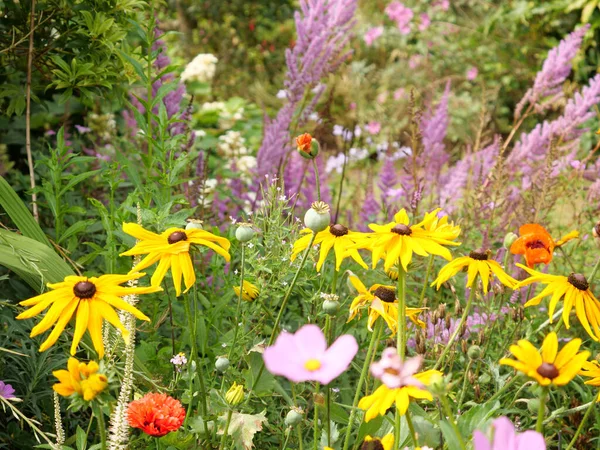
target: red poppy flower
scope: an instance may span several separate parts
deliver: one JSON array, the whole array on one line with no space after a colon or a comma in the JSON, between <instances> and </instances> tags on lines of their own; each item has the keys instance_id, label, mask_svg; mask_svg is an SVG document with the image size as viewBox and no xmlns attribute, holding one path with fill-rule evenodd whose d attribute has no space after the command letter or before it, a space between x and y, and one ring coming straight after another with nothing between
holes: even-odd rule
<instances>
[{"instance_id":1,"label":"red poppy flower","mask_svg":"<svg viewBox=\"0 0 600 450\"><path fill-rule=\"evenodd\" d=\"M128 422L131 427L138 428L151 436L160 437L165 435L180 428L184 421L185 417L185 410L179 401L165 394L155 393L148 393L144 397L129 404L127 414Z\"/></svg>"},{"instance_id":2,"label":"red poppy flower","mask_svg":"<svg viewBox=\"0 0 600 450\"><path fill-rule=\"evenodd\" d=\"M578 237L579 233L576 231L572 231L557 241L552 238L545 228L538 224L525 224L519 228L520 237L511 245L510 250L511 254L523 254L527 263L528 267L533 268L535 264L543 263L547 264L552 261L553 252L556 247L560 247L567 242Z\"/></svg>"}]
</instances>

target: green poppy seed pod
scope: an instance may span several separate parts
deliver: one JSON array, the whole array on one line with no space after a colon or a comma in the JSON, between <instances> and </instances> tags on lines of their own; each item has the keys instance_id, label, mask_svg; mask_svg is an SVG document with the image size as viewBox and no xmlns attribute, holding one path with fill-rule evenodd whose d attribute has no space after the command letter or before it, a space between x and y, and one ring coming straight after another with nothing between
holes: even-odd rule
<instances>
[{"instance_id":1,"label":"green poppy seed pod","mask_svg":"<svg viewBox=\"0 0 600 450\"><path fill-rule=\"evenodd\" d=\"M292 408L287 414L285 420L285 425L288 426L292 427L302 422L303 418L303 416L302 411L297 408Z\"/></svg>"},{"instance_id":2,"label":"green poppy seed pod","mask_svg":"<svg viewBox=\"0 0 600 450\"><path fill-rule=\"evenodd\" d=\"M315 233L320 232L324 230L329 226L331 221L330 210L329 205L323 202L314 202L311 207L306 213L304 217L304 225Z\"/></svg>"},{"instance_id":3,"label":"green poppy seed pod","mask_svg":"<svg viewBox=\"0 0 600 450\"><path fill-rule=\"evenodd\" d=\"M540 402L539 398L532 398L534 399L529 399L527 402L527 407L530 413L536 415L536 417L539 411Z\"/></svg>"},{"instance_id":4,"label":"green poppy seed pod","mask_svg":"<svg viewBox=\"0 0 600 450\"><path fill-rule=\"evenodd\" d=\"M241 223L236 230L235 235L237 240L243 243L250 241L254 237L256 233L251 224Z\"/></svg>"},{"instance_id":5,"label":"green poppy seed pod","mask_svg":"<svg viewBox=\"0 0 600 450\"><path fill-rule=\"evenodd\" d=\"M515 233L511 232L509 232L505 237L503 243L504 248L508 250L509 250L511 246L518 238L518 237Z\"/></svg>"},{"instance_id":6,"label":"green poppy seed pod","mask_svg":"<svg viewBox=\"0 0 600 450\"><path fill-rule=\"evenodd\" d=\"M194 219L188 219L188 223L186 225L185 229L187 230L198 229L202 230L203 228L203 221Z\"/></svg>"},{"instance_id":7,"label":"green poppy seed pod","mask_svg":"<svg viewBox=\"0 0 600 450\"><path fill-rule=\"evenodd\" d=\"M322 308L325 313L330 315L334 315L339 311L340 307L340 305L338 301L332 300L325 300L322 305Z\"/></svg>"},{"instance_id":8,"label":"green poppy seed pod","mask_svg":"<svg viewBox=\"0 0 600 450\"><path fill-rule=\"evenodd\" d=\"M467 352L468 357L472 360L476 360L480 359L482 355L482 351L480 347L476 345L471 345L473 346L470 346Z\"/></svg>"},{"instance_id":9,"label":"green poppy seed pod","mask_svg":"<svg viewBox=\"0 0 600 450\"><path fill-rule=\"evenodd\" d=\"M215 368L216 368L218 372L222 373L226 371L230 365L230 361L227 357L221 356L222 357L218 357L215 363Z\"/></svg>"}]
</instances>

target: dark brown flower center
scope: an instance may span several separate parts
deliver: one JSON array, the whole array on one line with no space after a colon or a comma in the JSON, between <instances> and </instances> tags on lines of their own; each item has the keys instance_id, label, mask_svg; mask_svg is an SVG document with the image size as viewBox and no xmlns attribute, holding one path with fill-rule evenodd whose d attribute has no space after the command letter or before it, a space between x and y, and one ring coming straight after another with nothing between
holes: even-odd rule
<instances>
[{"instance_id":1,"label":"dark brown flower center","mask_svg":"<svg viewBox=\"0 0 600 450\"><path fill-rule=\"evenodd\" d=\"M404 224L396 224L391 230L391 232L401 235L409 236L413 233L410 227Z\"/></svg>"},{"instance_id":2,"label":"dark brown flower center","mask_svg":"<svg viewBox=\"0 0 600 450\"><path fill-rule=\"evenodd\" d=\"M481 250L470 251L469 257L476 260L483 261L488 260L489 256L488 252Z\"/></svg>"},{"instance_id":3,"label":"dark brown flower center","mask_svg":"<svg viewBox=\"0 0 600 450\"><path fill-rule=\"evenodd\" d=\"M83 281L75 284L73 288L73 292L75 296L81 299L88 299L93 297L96 292L96 286L92 283L88 281Z\"/></svg>"},{"instance_id":4,"label":"dark brown flower center","mask_svg":"<svg viewBox=\"0 0 600 450\"><path fill-rule=\"evenodd\" d=\"M348 234L349 231L348 228L340 224L330 225L330 233L337 237L340 237Z\"/></svg>"},{"instance_id":5,"label":"dark brown flower center","mask_svg":"<svg viewBox=\"0 0 600 450\"><path fill-rule=\"evenodd\" d=\"M537 373L543 377L547 378L551 380L559 376L559 372L555 365L550 363L544 362L537 368Z\"/></svg>"},{"instance_id":6,"label":"dark brown flower center","mask_svg":"<svg viewBox=\"0 0 600 450\"><path fill-rule=\"evenodd\" d=\"M587 291L589 288L589 284L587 280L584 275L580 274L571 273L568 278L568 282L578 289L579 290L583 291Z\"/></svg>"},{"instance_id":7,"label":"dark brown flower center","mask_svg":"<svg viewBox=\"0 0 600 450\"><path fill-rule=\"evenodd\" d=\"M384 450L384 446L383 445L379 439L375 439L377 440L365 441L364 441L360 448L360 450Z\"/></svg>"},{"instance_id":8,"label":"dark brown flower center","mask_svg":"<svg viewBox=\"0 0 600 450\"><path fill-rule=\"evenodd\" d=\"M374 295L380 299L381 301L389 303L393 303L396 299L395 292L391 289L380 286L374 291Z\"/></svg>"},{"instance_id":9,"label":"dark brown flower center","mask_svg":"<svg viewBox=\"0 0 600 450\"><path fill-rule=\"evenodd\" d=\"M527 248L532 249L547 248L541 240L533 240L535 241L530 241L525 244Z\"/></svg>"},{"instance_id":10,"label":"dark brown flower center","mask_svg":"<svg viewBox=\"0 0 600 450\"><path fill-rule=\"evenodd\" d=\"M177 231L172 233L168 236L168 243L170 244L174 244L178 242L187 240L187 236L185 232L181 231Z\"/></svg>"}]
</instances>

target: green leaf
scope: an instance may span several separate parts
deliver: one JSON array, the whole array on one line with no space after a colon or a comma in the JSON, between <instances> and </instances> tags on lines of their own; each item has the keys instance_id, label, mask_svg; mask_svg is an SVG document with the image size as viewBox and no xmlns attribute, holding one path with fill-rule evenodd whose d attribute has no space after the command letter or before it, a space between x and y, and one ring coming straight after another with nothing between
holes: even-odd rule
<instances>
[{"instance_id":1,"label":"green leaf","mask_svg":"<svg viewBox=\"0 0 600 450\"><path fill-rule=\"evenodd\" d=\"M458 426L463 436L471 436L475 429L482 428L500 407L500 403L498 401L491 404L487 403L480 404L472 407L458 418Z\"/></svg>"},{"instance_id":2,"label":"green leaf","mask_svg":"<svg viewBox=\"0 0 600 450\"><path fill-rule=\"evenodd\" d=\"M90 219L91 220L78 221L69 227L60 237L58 241L59 244L63 243L67 239L74 235L76 235L83 231L95 221Z\"/></svg>"},{"instance_id":3,"label":"green leaf","mask_svg":"<svg viewBox=\"0 0 600 450\"><path fill-rule=\"evenodd\" d=\"M87 445L87 437L85 431L79 426L78 425L76 432L76 442L77 450L85 450Z\"/></svg>"},{"instance_id":4,"label":"green leaf","mask_svg":"<svg viewBox=\"0 0 600 450\"><path fill-rule=\"evenodd\" d=\"M461 450L461 445L459 439L454 432L452 425L446 420L439 421L440 428L449 450Z\"/></svg>"},{"instance_id":5,"label":"green leaf","mask_svg":"<svg viewBox=\"0 0 600 450\"><path fill-rule=\"evenodd\" d=\"M58 195L62 196L71 189L75 186L88 178L97 174L102 171L100 169L92 171L86 172L77 175L71 178L67 184L61 189Z\"/></svg>"},{"instance_id":6,"label":"green leaf","mask_svg":"<svg viewBox=\"0 0 600 450\"><path fill-rule=\"evenodd\" d=\"M146 84L148 79L144 69L139 61L134 58L129 54L120 50L118 50L120 56L128 61L132 66L143 84Z\"/></svg>"},{"instance_id":7,"label":"green leaf","mask_svg":"<svg viewBox=\"0 0 600 450\"><path fill-rule=\"evenodd\" d=\"M47 237L30 212L13 189L4 178L0 176L0 204L23 235L39 242L51 248L52 247Z\"/></svg>"}]
</instances>

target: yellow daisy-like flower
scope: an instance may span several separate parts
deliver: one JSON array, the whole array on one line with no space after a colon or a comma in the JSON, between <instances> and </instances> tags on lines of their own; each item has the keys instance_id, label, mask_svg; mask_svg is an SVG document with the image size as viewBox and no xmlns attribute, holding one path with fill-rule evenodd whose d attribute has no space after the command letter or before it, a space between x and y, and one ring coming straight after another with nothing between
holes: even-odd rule
<instances>
[{"instance_id":1,"label":"yellow daisy-like flower","mask_svg":"<svg viewBox=\"0 0 600 450\"><path fill-rule=\"evenodd\" d=\"M397 409L400 415L405 414L412 399L417 399L432 400L433 398L430 392L421 387L413 386L404 386L393 389L388 388L385 384L381 384L371 395L363 397L359 402L358 407L366 412L365 419L365 423L381 415L385 415L388 409L395 403ZM425 386L428 386L433 376L441 376L442 372L435 370L430 370L413 375L413 377Z\"/></svg>"},{"instance_id":2,"label":"yellow daisy-like flower","mask_svg":"<svg viewBox=\"0 0 600 450\"><path fill-rule=\"evenodd\" d=\"M578 352L582 342L580 338L572 339L558 352L558 339L555 332L550 332L544 341L540 352L528 340L520 340L517 345L510 345L510 351L518 360L507 358L500 359L500 364L511 366L529 377L534 379L542 386L554 385L561 386L568 384L579 372L590 355L589 351Z\"/></svg>"},{"instance_id":3,"label":"yellow daisy-like flower","mask_svg":"<svg viewBox=\"0 0 600 450\"><path fill-rule=\"evenodd\" d=\"M351 231L346 227L340 224L336 224L330 226L316 235L313 245L320 244L319 257L316 267L316 271L320 271L324 262L332 247L335 253L336 262L335 269L339 271L342 261L349 256L365 269L368 269L368 267L358 252L355 246L357 239L361 237L364 233L355 232ZM307 228L300 231L304 236L300 238L294 243L292 254L290 260L294 261L296 257L309 246L312 235L312 231Z\"/></svg>"},{"instance_id":4,"label":"yellow daisy-like flower","mask_svg":"<svg viewBox=\"0 0 600 450\"><path fill-rule=\"evenodd\" d=\"M381 315L394 335L398 327L398 308L395 287L378 284L373 285L368 290L356 275L350 273L349 280L358 293L350 305L348 322L355 318L361 309L368 306L368 327L369 331L373 331L373 324ZM418 318L419 314L427 308L412 308L406 307L406 315L410 320L421 328L425 328L425 323Z\"/></svg>"},{"instance_id":5,"label":"yellow daisy-like flower","mask_svg":"<svg viewBox=\"0 0 600 450\"><path fill-rule=\"evenodd\" d=\"M521 264L516 265L528 272L531 276L515 285L514 290L538 282L546 285L542 292L525 303L525 307L539 304L543 298L552 295L548 308L549 317L551 324L555 309L560 299L564 298L564 306L562 315L566 328L570 328L569 319L570 313L573 307L579 320L586 331L594 341L598 341L600 337L600 303L589 288L589 284L584 275L572 273L567 277L547 274L529 268Z\"/></svg>"},{"instance_id":6,"label":"yellow daisy-like flower","mask_svg":"<svg viewBox=\"0 0 600 450\"><path fill-rule=\"evenodd\" d=\"M173 278L173 282L177 296L181 295L181 281L183 276L186 292L195 284L196 277L190 253L190 248L192 244L202 245L210 248L230 262L230 256L228 252L230 244L228 239L220 237L201 229L192 229L186 230L179 228L170 228L160 234L153 233L134 223L123 223L124 232L134 237L140 241L132 249L120 254L124 256L147 255L137 265L133 267L131 272L142 270L160 261L151 279L152 286L159 286L170 267Z\"/></svg>"},{"instance_id":7,"label":"yellow daisy-like flower","mask_svg":"<svg viewBox=\"0 0 600 450\"><path fill-rule=\"evenodd\" d=\"M468 276L466 286L470 288L474 282L478 274L481 278L483 287L483 291L487 294L490 283L490 275L495 275L502 284L511 288L517 283L517 280L508 275L496 261L489 259L490 252L473 251L467 256L460 257L455 259L443 267L440 271L437 278L431 285L439 289L441 285L455 275L464 268L467 268Z\"/></svg>"},{"instance_id":8,"label":"yellow daisy-like flower","mask_svg":"<svg viewBox=\"0 0 600 450\"><path fill-rule=\"evenodd\" d=\"M421 256L438 255L448 260L452 259L451 252L443 245L461 245L453 241L460 232L460 228L444 220L437 218L438 209L426 214L422 221L414 225L409 226L409 220L407 212L403 209L394 215L394 221L384 225L370 224L369 228L374 231L358 241L357 248L366 248L372 250L372 267L375 268L379 260L384 258L384 270L387 271L399 261L406 272L411 261L414 253Z\"/></svg>"},{"instance_id":9,"label":"yellow daisy-like flower","mask_svg":"<svg viewBox=\"0 0 600 450\"><path fill-rule=\"evenodd\" d=\"M242 299L249 302L253 301L258 297L260 292L257 286L246 280L243 281ZM238 298L240 294L240 286L234 286L233 289Z\"/></svg>"},{"instance_id":10,"label":"yellow daisy-like flower","mask_svg":"<svg viewBox=\"0 0 600 450\"><path fill-rule=\"evenodd\" d=\"M60 396L68 397L76 393L84 398L85 402L93 399L106 388L108 381L107 377L103 374L97 373L99 369L98 363L94 361L87 363L80 362L76 359L72 357L68 359L67 370L63 370L53 371L53 376L57 378L60 382L53 385L53 390L57 392Z\"/></svg>"},{"instance_id":11,"label":"yellow daisy-like flower","mask_svg":"<svg viewBox=\"0 0 600 450\"><path fill-rule=\"evenodd\" d=\"M584 383L587 385L592 385L590 386L600 387L600 365L597 360L588 361L584 362L582 369L579 374L586 377L592 378ZM597 398L597 401L600 401L600 392Z\"/></svg>"},{"instance_id":12,"label":"yellow daisy-like flower","mask_svg":"<svg viewBox=\"0 0 600 450\"><path fill-rule=\"evenodd\" d=\"M113 308L120 309L129 312L139 319L149 321L150 319L139 310L122 299L123 296L151 293L161 291L161 287L124 287L120 285L128 281L138 279L145 275L144 273L133 273L126 275L105 275L97 277L67 276L63 282L46 285L52 290L19 303L24 306L31 306L31 308L18 315L16 319L27 319L35 316L50 307L44 317L32 330L30 336L34 337L46 331L56 323L54 329L40 347L40 352L47 350L55 343L71 318L75 313L75 327L72 345L70 350L71 356L75 354L79 343L87 328L90 334L94 346L100 358L104 356L104 348L102 336L102 324L104 319L120 330L125 340L129 339L129 332L123 325Z\"/></svg>"},{"instance_id":13,"label":"yellow daisy-like flower","mask_svg":"<svg viewBox=\"0 0 600 450\"><path fill-rule=\"evenodd\" d=\"M369 436L371 435L366 435L360 450L392 450L394 443L394 436L391 432L382 438L374 437Z\"/></svg>"}]
</instances>

